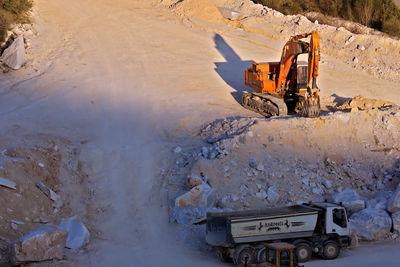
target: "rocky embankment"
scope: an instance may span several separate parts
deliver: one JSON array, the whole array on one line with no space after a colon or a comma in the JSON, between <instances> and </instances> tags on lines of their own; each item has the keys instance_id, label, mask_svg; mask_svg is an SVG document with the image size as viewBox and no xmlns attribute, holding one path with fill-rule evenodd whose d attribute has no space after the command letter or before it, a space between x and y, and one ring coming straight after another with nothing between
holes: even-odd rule
<instances>
[{"instance_id":1,"label":"rocky embankment","mask_svg":"<svg viewBox=\"0 0 400 267\"><path fill-rule=\"evenodd\" d=\"M174 11L183 21L187 25L202 25L202 21L223 23L251 32L282 40L288 40L290 36L307 32L318 31L320 35L321 47L321 53L338 58L355 69L366 72L378 78L396 81L400 80L400 64L398 60L400 53L400 41L380 34L374 30L352 22L341 20L337 22L338 26L332 26L319 24L318 20L311 21L303 15L294 15L286 16L276 10L254 3L250 0L179 0L161 0L160 2Z\"/></svg>"},{"instance_id":2,"label":"rocky embankment","mask_svg":"<svg viewBox=\"0 0 400 267\"><path fill-rule=\"evenodd\" d=\"M341 106L345 111L339 111L322 116L318 119L301 118L294 116L264 119L246 118L231 118L216 121L204 127L200 133L204 140L204 145L188 153L179 148L174 150L177 156L176 166L170 179L171 221L186 224L194 224L204 221L206 212L210 210L238 210L298 204L305 202L329 200L337 203L342 202L349 212L352 229L361 240L380 240L390 238L397 239L399 230L400 166L400 145L398 141L400 137L400 108L393 106L366 108L364 103L379 103L375 101L357 97Z\"/></svg>"}]
</instances>

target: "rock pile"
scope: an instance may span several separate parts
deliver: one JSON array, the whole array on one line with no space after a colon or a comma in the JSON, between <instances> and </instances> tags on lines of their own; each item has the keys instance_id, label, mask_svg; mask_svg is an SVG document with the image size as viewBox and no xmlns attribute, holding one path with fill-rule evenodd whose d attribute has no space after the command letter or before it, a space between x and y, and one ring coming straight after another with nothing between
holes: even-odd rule
<instances>
[{"instance_id":1,"label":"rock pile","mask_svg":"<svg viewBox=\"0 0 400 267\"><path fill-rule=\"evenodd\" d=\"M205 220L205 214L210 207L224 210L239 210L299 204L310 201L321 201L325 199L344 204L351 218L354 235L366 240L381 239L390 236L392 224L397 226L398 218L395 213L397 204L393 205L393 211L388 210L388 203L397 203L397 199L392 192L400 181L400 172L398 143L400 124L400 111L397 107L369 109L355 113L345 112L331 113L316 120L294 117L282 119L276 118L264 119L242 118L233 118L215 121L205 126L200 132L204 142L185 166L189 174L183 185L189 186L190 191L173 199L175 206L171 220L176 222L195 223ZM206 200L211 187L216 201L210 206ZM179 202L192 203L192 199L197 200L188 207L180 207ZM198 196L201 191L203 198ZM344 130L338 132L338 127Z\"/></svg>"}]
</instances>

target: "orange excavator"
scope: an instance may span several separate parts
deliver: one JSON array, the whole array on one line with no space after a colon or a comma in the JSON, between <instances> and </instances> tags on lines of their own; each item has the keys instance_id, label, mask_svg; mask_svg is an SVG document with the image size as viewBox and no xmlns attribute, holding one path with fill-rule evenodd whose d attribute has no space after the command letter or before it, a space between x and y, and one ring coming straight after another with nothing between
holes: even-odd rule
<instances>
[{"instance_id":1,"label":"orange excavator","mask_svg":"<svg viewBox=\"0 0 400 267\"><path fill-rule=\"evenodd\" d=\"M245 70L245 84L259 92L253 93L244 92L242 96L242 105L246 108L266 116L283 116L288 114L288 110L294 111L301 116L308 117L320 117L320 106L319 89L316 83L318 74L320 55L319 33L314 31L313 32L292 36L284 46L280 62L253 63L251 68ZM301 40L310 37L310 41L306 42Z\"/></svg>"}]
</instances>

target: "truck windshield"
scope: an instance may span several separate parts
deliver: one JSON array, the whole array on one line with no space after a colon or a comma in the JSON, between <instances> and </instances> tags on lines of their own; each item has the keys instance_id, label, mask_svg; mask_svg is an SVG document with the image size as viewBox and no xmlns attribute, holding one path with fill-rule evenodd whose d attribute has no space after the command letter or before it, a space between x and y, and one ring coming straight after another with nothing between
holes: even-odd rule
<instances>
[{"instance_id":1,"label":"truck windshield","mask_svg":"<svg viewBox=\"0 0 400 267\"><path fill-rule=\"evenodd\" d=\"M339 226L343 228L347 226L347 222L344 209L333 209L333 222Z\"/></svg>"},{"instance_id":2,"label":"truck windshield","mask_svg":"<svg viewBox=\"0 0 400 267\"><path fill-rule=\"evenodd\" d=\"M266 248L268 249L266 249L267 262L271 263L275 265L276 263L276 251L271 249Z\"/></svg>"},{"instance_id":3,"label":"truck windshield","mask_svg":"<svg viewBox=\"0 0 400 267\"><path fill-rule=\"evenodd\" d=\"M290 251L281 251L280 258L280 266L283 267L290 267Z\"/></svg>"}]
</instances>

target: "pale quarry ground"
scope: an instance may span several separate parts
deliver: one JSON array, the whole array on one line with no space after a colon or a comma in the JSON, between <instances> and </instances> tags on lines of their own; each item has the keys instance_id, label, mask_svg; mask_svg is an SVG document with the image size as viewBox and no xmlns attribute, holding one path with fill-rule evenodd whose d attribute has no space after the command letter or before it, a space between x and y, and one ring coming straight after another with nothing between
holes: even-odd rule
<instances>
[{"instance_id":1,"label":"pale quarry ground","mask_svg":"<svg viewBox=\"0 0 400 267\"><path fill-rule=\"evenodd\" d=\"M39 136L56 141L64 155L62 163L73 163L71 168L62 169L69 175L60 180L69 186L58 188L67 208L59 217L76 215L87 223L92 239L83 254L67 254L71 266L207 266L228 266L218 261L204 240L204 226L187 227L169 223L171 201L186 190L184 179L197 168L203 168L222 196L226 193L234 194L240 184L235 178L254 178L248 185L257 188L257 178L267 185L269 176L285 174L286 182L301 186L294 166L305 165L306 171L316 170L312 182L320 183L317 176L322 174L335 185L327 191L354 185L366 198L383 189L393 190L396 180L383 181L386 172L398 166L398 109L335 113L337 104L357 95L400 103L399 64L399 41L363 35L357 36L346 46L346 41L353 35L345 31L299 21L299 17L282 18L271 11L261 14L262 7L250 5L248 1L186 0L171 6L160 5L160 1L121 0L53 1L35 0L34 25L37 35L32 40L27 64L20 71L4 73L0 78L0 134L11 140L1 143L0 150L27 147L30 142L52 150ZM323 48L319 84L323 101L323 118L314 120L299 118L294 115L280 119L266 119L242 108L238 102L244 87L243 72L252 62L278 61L283 44L291 34L313 30L320 30ZM235 151L223 158L197 166L202 146L208 146L202 131L210 122L241 118L260 121L248 129L253 132L252 138L245 132L246 142L240 142ZM366 266L365 255L376 255L368 263L378 265L383 257L388 265L399 262L398 245L379 244L345 252L337 261L312 261L309 266ZM305 198L300 191L290 195L277 177L269 179L278 192L286 195L277 204ZM238 21L223 19L217 7L242 8L243 17ZM264 165L264 170L247 176L248 161L253 157ZM354 179L347 178L338 185L331 170L344 173L352 170ZM249 199L247 204L262 205L271 203ZM372 169L380 170L374 177L367 177ZM382 188L376 188L375 180L382 180ZM180 153L172 152L178 145L183 149ZM365 45L365 50L356 49L358 44ZM307 193L306 198L315 197L316 193ZM353 62L354 55L359 59L360 65ZM393 124L389 132L383 128ZM223 168L229 164L229 172ZM47 202L45 208L52 211Z\"/></svg>"}]
</instances>

